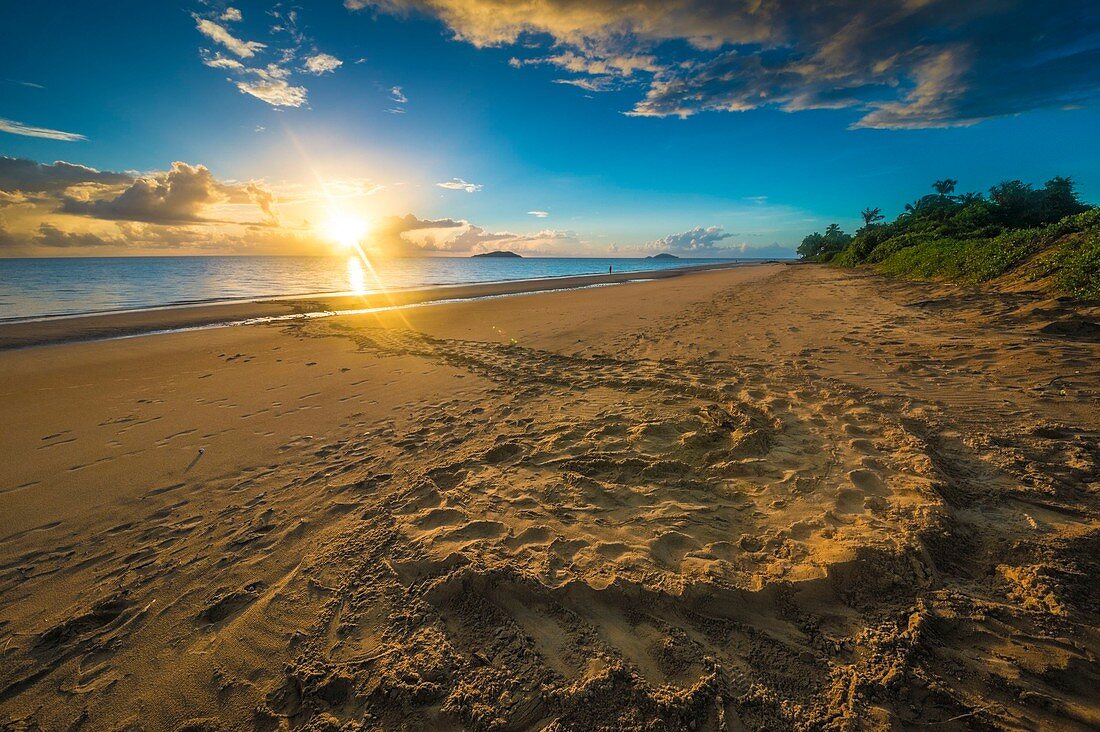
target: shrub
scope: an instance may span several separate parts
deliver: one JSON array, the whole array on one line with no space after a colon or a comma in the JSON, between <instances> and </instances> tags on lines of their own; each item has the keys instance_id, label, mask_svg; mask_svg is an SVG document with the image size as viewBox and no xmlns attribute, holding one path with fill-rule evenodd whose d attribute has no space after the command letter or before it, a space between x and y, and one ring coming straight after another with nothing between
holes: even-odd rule
<instances>
[{"instance_id":1,"label":"shrub","mask_svg":"<svg viewBox=\"0 0 1100 732\"><path fill-rule=\"evenodd\" d=\"M1078 297L1100 297L1100 209L1080 204L1071 179L1057 177L1038 190L1020 181L1007 181L991 188L989 200L978 194L952 195L955 183L951 178L935 182L936 193L919 198L891 223L879 224L869 215L879 210L867 208L863 214L866 224L853 239L833 225L823 234L808 235L799 252L844 268L871 263L884 273L915 278L933 278L978 284L1015 271L1032 281L1044 280L1054 291Z\"/></svg>"}]
</instances>

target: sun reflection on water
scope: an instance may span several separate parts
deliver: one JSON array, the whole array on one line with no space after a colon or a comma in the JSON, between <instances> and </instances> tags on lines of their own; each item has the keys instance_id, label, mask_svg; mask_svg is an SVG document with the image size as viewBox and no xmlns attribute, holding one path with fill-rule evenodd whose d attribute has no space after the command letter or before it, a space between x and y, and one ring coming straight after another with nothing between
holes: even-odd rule
<instances>
[{"instance_id":1,"label":"sun reflection on water","mask_svg":"<svg viewBox=\"0 0 1100 732\"><path fill-rule=\"evenodd\" d=\"M361 295L367 292L366 274L363 263L359 256L352 256L348 258L347 266L348 274L349 291Z\"/></svg>"}]
</instances>

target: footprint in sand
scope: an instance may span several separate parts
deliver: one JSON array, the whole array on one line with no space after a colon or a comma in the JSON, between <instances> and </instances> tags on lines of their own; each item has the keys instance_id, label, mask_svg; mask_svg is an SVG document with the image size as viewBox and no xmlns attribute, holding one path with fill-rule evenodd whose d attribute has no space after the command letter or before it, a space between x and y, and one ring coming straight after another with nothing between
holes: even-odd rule
<instances>
[{"instance_id":1,"label":"footprint in sand","mask_svg":"<svg viewBox=\"0 0 1100 732\"><path fill-rule=\"evenodd\" d=\"M675 531L668 531L649 543L650 554L658 564L667 568L678 571L683 558L688 552L699 548L699 543L685 534Z\"/></svg>"},{"instance_id":2,"label":"footprint in sand","mask_svg":"<svg viewBox=\"0 0 1100 732\"><path fill-rule=\"evenodd\" d=\"M621 556L630 550L630 547L621 542L600 542L595 547L596 553L602 557L613 560Z\"/></svg>"},{"instance_id":3,"label":"footprint in sand","mask_svg":"<svg viewBox=\"0 0 1100 732\"><path fill-rule=\"evenodd\" d=\"M452 508L437 508L430 510L422 516L415 519L412 523L418 528L426 531L439 528L445 526L458 524L468 519L467 514L460 510Z\"/></svg>"},{"instance_id":4,"label":"footprint in sand","mask_svg":"<svg viewBox=\"0 0 1100 732\"><path fill-rule=\"evenodd\" d=\"M865 454L872 454L878 452L871 440L862 438L850 440L849 444L850 448L857 452Z\"/></svg>"},{"instance_id":5,"label":"footprint in sand","mask_svg":"<svg viewBox=\"0 0 1100 732\"><path fill-rule=\"evenodd\" d=\"M468 523L446 534L443 538L448 541L464 541L486 539L498 537L506 532L507 528L502 522L487 520L476 520Z\"/></svg>"},{"instance_id":6,"label":"footprint in sand","mask_svg":"<svg viewBox=\"0 0 1100 732\"><path fill-rule=\"evenodd\" d=\"M847 475L849 480L858 488L863 492L875 494L880 494L885 491L886 486L880 474L872 470L862 468L850 471Z\"/></svg>"},{"instance_id":7,"label":"footprint in sand","mask_svg":"<svg viewBox=\"0 0 1100 732\"><path fill-rule=\"evenodd\" d=\"M510 548L517 549L521 547L533 544L545 544L550 542L551 533L547 527L541 526L527 528L519 534L505 539L503 543Z\"/></svg>"},{"instance_id":8,"label":"footprint in sand","mask_svg":"<svg viewBox=\"0 0 1100 732\"><path fill-rule=\"evenodd\" d=\"M848 514L862 513L864 509L865 494L863 491L849 488L845 488L838 491L835 504L838 512Z\"/></svg>"}]
</instances>

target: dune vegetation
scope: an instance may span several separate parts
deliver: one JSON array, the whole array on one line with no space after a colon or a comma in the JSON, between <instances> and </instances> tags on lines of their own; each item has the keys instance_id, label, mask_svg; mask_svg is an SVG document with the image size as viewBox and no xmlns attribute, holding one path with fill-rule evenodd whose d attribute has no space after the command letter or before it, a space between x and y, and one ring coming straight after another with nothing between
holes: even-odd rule
<instances>
[{"instance_id":1,"label":"dune vegetation","mask_svg":"<svg viewBox=\"0 0 1100 732\"><path fill-rule=\"evenodd\" d=\"M871 266L883 273L911 278L934 279L970 284L994 281L1023 285L1058 295L1080 298L1100 298L1100 208L1081 203L1071 178L1054 177L1039 188L1018 180L1006 181L992 187L987 195L976 193L954 194L957 180L947 179L934 182L933 192L908 205L893 222L885 222L879 207L862 210L864 225L852 236L833 223L824 232L806 236L798 250L801 258L848 267Z\"/></svg>"}]
</instances>

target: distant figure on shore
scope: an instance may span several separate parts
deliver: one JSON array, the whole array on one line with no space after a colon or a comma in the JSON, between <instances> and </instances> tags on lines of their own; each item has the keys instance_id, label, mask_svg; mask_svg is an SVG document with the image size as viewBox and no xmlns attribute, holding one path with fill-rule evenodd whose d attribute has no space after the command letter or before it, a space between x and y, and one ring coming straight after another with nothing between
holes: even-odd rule
<instances>
[{"instance_id":1,"label":"distant figure on shore","mask_svg":"<svg viewBox=\"0 0 1100 732\"><path fill-rule=\"evenodd\" d=\"M609 265L609 274L612 274L613 269L613 265Z\"/></svg>"}]
</instances>

